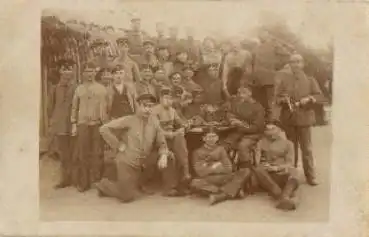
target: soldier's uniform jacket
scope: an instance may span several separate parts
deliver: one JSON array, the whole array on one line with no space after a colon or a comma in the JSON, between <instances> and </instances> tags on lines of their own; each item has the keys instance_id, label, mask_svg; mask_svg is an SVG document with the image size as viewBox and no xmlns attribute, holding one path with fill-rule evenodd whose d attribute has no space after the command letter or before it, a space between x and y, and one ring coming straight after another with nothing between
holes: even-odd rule
<instances>
[{"instance_id":1,"label":"soldier's uniform jacket","mask_svg":"<svg viewBox=\"0 0 369 237\"><path fill-rule=\"evenodd\" d=\"M160 103L154 107L152 111L152 115L156 117L159 121L162 129L167 132L170 131L170 132L174 131L179 128L184 126L184 123L179 116L174 108L171 107L167 108L163 107Z\"/></svg>"},{"instance_id":2,"label":"soldier's uniform jacket","mask_svg":"<svg viewBox=\"0 0 369 237\"><path fill-rule=\"evenodd\" d=\"M240 101L237 97L233 97L230 102L227 115L228 119L236 118L244 122L246 126L241 128L237 128L237 132L244 135L251 134L255 134L262 133L264 129L265 122L264 113L264 109L261 104L255 101L250 102L244 101Z\"/></svg>"},{"instance_id":3,"label":"soldier's uniform jacket","mask_svg":"<svg viewBox=\"0 0 369 237\"><path fill-rule=\"evenodd\" d=\"M276 109L273 117L276 119L280 119L282 123L294 126L310 126L315 124L315 115L312 103L304 106L297 107L293 113L289 112L288 106L282 104L280 101L284 96L289 96L292 102L301 100L302 98L310 96L314 97L317 102L323 101L324 98L320 89L315 79L306 75L303 71L301 74L297 75L293 74L291 70L283 70L278 72L276 76L276 81L278 81L278 85L276 88L276 94L277 104L279 109Z\"/></svg>"},{"instance_id":4,"label":"soldier's uniform jacket","mask_svg":"<svg viewBox=\"0 0 369 237\"><path fill-rule=\"evenodd\" d=\"M200 178L205 178L209 176L229 174L232 173L232 164L226 151L222 146L216 146L212 148L209 148L204 145L193 152L193 160L194 168L196 175ZM212 168L213 164L220 162L221 166L216 169Z\"/></svg>"},{"instance_id":5,"label":"soldier's uniform jacket","mask_svg":"<svg viewBox=\"0 0 369 237\"><path fill-rule=\"evenodd\" d=\"M181 40L182 42L183 47L185 47L186 51L187 51L189 60L196 62L199 62L200 60L200 43L192 38L188 38L188 39Z\"/></svg>"},{"instance_id":6,"label":"soldier's uniform jacket","mask_svg":"<svg viewBox=\"0 0 369 237\"><path fill-rule=\"evenodd\" d=\"M173 62L176 57L176 53L182 48L183 48L181 42L177 39L172 38L168 38L167 40L168 44L168 47L170 55L170 58Z\"/></svg>"},{"instance_id":7,"label":"soldier's uniform jacket","mask_svg":"<svg viewBox=\"0 0 369 237\"><path fill-rule=\"evenodd\" d=\"M258 142L255 151L255 158L256 162L262 165L266 164L278 166L293 167L294 154L294 150L293 143L287 139L284 134L280 134L282 135L275 140L271 140L264 137Z\"/></svg>"},{"instance_id":8,"label":"soldier's uniform jacket","mask_svg":"<svg viewBox=\"0 0 369 237\"><path fill-rule=\"evenodd\" d=\"M139 68L136 62L131 59L131 58L127 56L128 57L119 57L113 60L112 65L112 67L121 66L123 69L126 75L125 78L125 82L127 82L131 83L140 81L140 73Z\"/></svg>"},{"instance_id":9,"label":"soldier's uniform jacket","mask_svg":"<svg viewBox=\"0 0 369 237\"><path fill-rule=\"evenodd\" d=\"M121 93L118 90L114 85L113 85L108 88L109 98L108 109L110 117L115 118L121 117L127 115L133 114L134 113L137 106L136 105L136 92L134 88L130 85L123 85L123 89Z\"/></svg>"},{"instance_id":10,"label":"soldier's uniform jacket","mask_svg":"<svg viewBox=\"0 0 369 237\"><path fill-rule=\"evenodd\" d=\"M222 78L223 82L227 81L229 73L232 69L233 68L239 68L246 71L251 72L252 66L252 57L251 53L245 50L240 50L242 51L228 53L225 57L224 62L222 73Z\"/></svg>"},{"instance_id":11,"label":"soldier's uniform jacket","mask_svg":"<svg viewBox=\"0 0 369 237\"><path fill-rule=\"evenodd\" d=\"M193 78L185 78L185 76L182 80L182 85L186 91L189 91L187 92L192 93L193 91L200 90L203 88L191 79Z\"/></svg>"},{"instance_id":12,"label":"soldier's uniform jacket","mask_svg":"<svg viewBox=\"0 0 369 237\"><path fill-rule=\"evenodd\" d=\"M276 45L271 42L265 42L256 47L254 51L253 64L253 76L254 84L257 86L274 85L275 75L279 59L278 55L282 55L287 54L282 48Z\"/></svg>"},{"instance_id":13,"label":"soldier's uniform jacket","mask_svg":"<svg viewBox=\"0 0 369 237\"><path fill-rule=\"evenodd\" d=\"M155 70L156 69L160 66L159 62L157 58L154 54L152 55L144 54L137 58L137 62L140 68L145 65L145 66L148 65Z\"/></svg>"},{"instance_id":14,"label":"soldier's uniform jacket","mask_svg":"<svg viewBox=\"0 0 369 237\"><path fill-rule=\"evenodd\" d=\"M63 85L59 83L59 84L54 87L51 93L51 99L50 104L52 113L50 121L50 129L57 134L61 135L65 135L70 134L71 130L71 119L70 121L71 114L72 102L75 90L77 86L74 84L70 83Z\"/></svg>"},{"instance_id":15,"label":"soldier's uniform jacket","mask_svg":"<svg viewBox=\"0 0 369 237\"><path fill-rule=\"evenodd\" d=\"M137 95L144 94L150 94L158 98L158 91L155 89L157 88L152 81L140 80L142 81L137 82L136 85L136 93Z\"/></svg>"},{"instance_id":16,"label":"soldier's uniform jacket","mask_svg":"<svg viewBox=\"0 0 369 237\"><path fill-rule=\"evenodd\" d=\"M130 47L129 53L132 55L139 55L143 53L143 42L146 37L147 37L147 33L146 33L142 31L136 31L130 30L126 32L128 40Z\"/></svg>"},{"instance_id":17,"label":"soldier's uniform jacket","mask_svg":"<svg viewBox=\"0 0 369 237\"><path fill-rule=\"evenodd\" d=\"M108 117L107 111L108 107L108 93L106 88L97 82L93 82L89 85L83 84L79 85L75 91L72 103L71 122L79 124L93 125L102 124L107 121Z\"/></svg>"}]
</instances>

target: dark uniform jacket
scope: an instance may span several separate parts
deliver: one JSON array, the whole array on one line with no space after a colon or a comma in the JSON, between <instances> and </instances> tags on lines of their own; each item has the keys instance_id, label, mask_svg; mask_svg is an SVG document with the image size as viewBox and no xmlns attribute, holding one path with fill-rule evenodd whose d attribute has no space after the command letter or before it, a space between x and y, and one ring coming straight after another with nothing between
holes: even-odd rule
<instances>
[{"instance_id":1,"label":"dark uniform jacket","mask_svg":"<svg viewBox=\"0 0 369 237\"><path fill-rule=\"evenodd\" d=\"M50 123L50 129L57 134L62 135L66 135L70 134L71 130L71 114L72 102L75 90L77 86L74 84L70 83L65 85L59 84L54 87L52 91L51 101L51 106L50 110L52 113Z\"/></svg>"},{"instance_id":2,"label":"dark uniform jacket","mask_svg":"<svg viewBox=\"0 0 369 237\"><path fill-rule=\"evenodd\" d=\"M318 85L315 79L306 75L305 73L302 73L298 76L294 75L291 70L283 70L278 72L276 76L276 80L278 81L278 85L276 88L276 96L278 108L274 111L277 112L272 116L276 119L280 119L282 123L294 126L310 126L315 124L315 115L312 104L309 104L301 107L297 107L293 113L291 113L287 106L281 103L280 102L283 97L286 96L290 97L292 102L301 100L302 98L310 96L314 97L317 102L320 102L324 100L324 98Z\"/></svg>"},{"instance_id":3,"label":"dark uniform jacket","mask_svg":"<svg viewBox=\"0 0 369 237\"><path fill-rule=\"evenodd\" d=\"M254 51L253 64L253 82L255 86L259 86L274 85L274 80L279 58L279 55L287 54L287 52L284 52L283 49L277 46L271 42L265 42L256 47Z\"/></svg>"},{"instance_id":4,"label":"dark uniform jacket","mask_svg":"<svg viewBox=\"0 0 369 237\"><path fill-rule=\"evenodd\" d=\"M194 168L196 175L200 178L204 178L215 175L221 175L228 174L232 173L232 164L225 149L221 146L215 146L214 148L210 148L203 146L194 151L193 156L193 160ZM215 164L220 163L221 165L214 169Z\"/></svg>"},{"instance_id":5,"label":"dark uniform jacket","mask_svg":"<svg viewBox=\"0 0 369 237\"><path fill-rule=\"evenodd\" d=\"M227 116L230 121L233 117L245 123L243 127L237 127L237 132L241 135L246 135L259 134L263 132L265 123L264 114L264 110L260 103L254 101L250 102L244 101L240 101L237 97L233 97L229 105L228 114Z\"/></svg>"}]
</instances>

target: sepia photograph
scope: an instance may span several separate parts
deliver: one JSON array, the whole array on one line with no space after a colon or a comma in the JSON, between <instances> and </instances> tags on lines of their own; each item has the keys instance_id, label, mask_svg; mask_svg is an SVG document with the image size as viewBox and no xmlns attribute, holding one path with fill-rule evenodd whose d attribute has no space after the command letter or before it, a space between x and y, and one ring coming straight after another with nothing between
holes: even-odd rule
<instances>
[{"instance_id":1,"label":"sepia photograph","mask_svg":"<svg viewBox=\"0 0 369 237\"><path fill-rule=\"evenodd\" d=\"M131 1L116 9L76 9L48 8L42 9L40 20L40 56L39 189L40 220L47 222L57 221L224 222L267 222L271 223L312 222L328 222L330 213L332 127L334 39L332 8L321 9L317 4L302 4L298 7L282 4L272 8L255 4L235 4L216 2L165 2Z\"/></svg>"}]
</instances>

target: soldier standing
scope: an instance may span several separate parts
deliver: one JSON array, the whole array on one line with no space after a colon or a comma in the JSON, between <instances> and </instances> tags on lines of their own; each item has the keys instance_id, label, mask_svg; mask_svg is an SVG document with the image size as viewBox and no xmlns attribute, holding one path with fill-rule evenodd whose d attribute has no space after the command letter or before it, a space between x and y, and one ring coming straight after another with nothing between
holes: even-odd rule
<instances>
[{"instance_id":1,"label":"soldier standing","mask_svg":"<svg viewBox=\"0 0 369 237\"><path fill-rule=\"evenodd\" d=\"M304 60L302 56L298 54L293 54L290 58L290 70L284 70L277 74L278 85L276 89L276 102L279 108L280 116L278 112L273 116L277 119L280 119L287 136L295 145L295 156L298 151L298 144L300 144L302 155L303 166L306 179L308 183L313 186L317 185L315 166L312 152L311 133L311 126L313 126L315 122L315 116L312 104L323 101L323 95L315 79L306 75L303 70L304 66ZM297 167L297 157L295 157L295 164Z\"/></svg>"},{"instance_id":2,"label":"soldier standing","mask_svg":"<svg viewBox=\"0 0 369 237\"><path fill-rule=\"evenodd\" d=\"M61 163L61 179L59 183L54 188L63 188L71 185L72 183L72 148L71 123L70 119L71 113L71 108L74 92L76 88L74 72L66 67L62 67L60 71L61 77L59 82L54 89L52 95L53 100L51 111L52 109L52 116L50 122L50 129L54 131L56 135L56 139Z\"/></svg>"},{"instance_id":3,"label":"soldier standing","mask_svg":"<svg viewBox=\"0 0 369 237\"><path fill-rule=\"evenodd\" d=\"M96 69L85 67L83 74L83 83L78 86L74 94L72 105L71 121L72 123L72 134L77 135L77 139L73 157L73 167L76 179L76 185L79 191L82 192L88 190L91 184L101 179L103 164L103 157L102 153L103 149L103 144L99 132L99 127L106 122L108 118L107 111L108 93L105 87L95 81Z\"/></svg>"}]
</instances>

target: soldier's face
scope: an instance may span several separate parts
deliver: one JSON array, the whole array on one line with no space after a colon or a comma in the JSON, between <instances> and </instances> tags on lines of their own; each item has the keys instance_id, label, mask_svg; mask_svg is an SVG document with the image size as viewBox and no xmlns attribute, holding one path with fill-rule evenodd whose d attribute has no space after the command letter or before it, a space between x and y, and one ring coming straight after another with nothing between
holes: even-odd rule
<instances>
[{"instance_id":1,"label":"soldier's face","mask_svg":"<svg viewBox=\"0 0 369 237\"><path fill-rule=\"evenodd\" d=\"M208 145L214 145L218 142L219 138L219 136L215 133L207 133L203 138L204 142Z\"/></svg>"},{"instance_id":2,"label":"soldier's face","mask_svg":"<svg viewBox=\"0 0 369 237\"><path fill-rule=\"evenodd\" d=\"M273 125L267 125L266 128L265 132L264 132L267 138L272 139L276 139L278 136L280 132L280 130L277 126Z\"/></svg>"},{"instance_id":3,"label":"soldier's face","mask_svg":"<svg viewBox=\"0 0 369 237\"><path fill-rule=\"evenodd\" d=\"M180 75L178 74L174 74L176 75L173 75L171 79L173 80L171 80L173 85L179 85L181 83L181 79L182 79Z\"/></svg>"},{"instance_id":4,"label":"soldier's face","mask_svg":"<svg viewBox=\"0 0 369 237\"><path fill-rule=\"evenodd\" d=\"M155 105L156 104L151 101L147 100L144 100L140 102L138 107L138 111L142 116L146 117L150 116L150 115L152 111L152 109Z\"/></svg>"},{"instance_id":5,"label":"soldier's face","mask_svg":"<svg viewBox=\"0 0 369 237\"><path fill-rule=\"evenodd\" d=\"M159 80L157 81L161 81L165 80L166 76L164 71L158 70L160 71L156 71L155 74L155 79Z\"/></svg>"},{"instance_id":6,"label":"soldier's face","mask_svg":"<svg viewBox=\"0 0 369 237\"><path fill-rule=\"evenodd\" d=\"M143 70L141 74L142 74L142 78L145 80L149 80L152 79L153 75L152 71L147 69L146 69L144 70Z\"/></svg>"},{"instance_id":7,"label":"soldier's face","mask_svg":"<svg viewBox=\"0 0 369 237\"><path fill-rule=\"evenodd\" d=\"M139 20L133 20L132 23L132 29L135 30L140 30L141 28L141 21Z\"/></svg>"},{"instance_id":8,"label":"soldier's face","mask_svg":"<svg viewBox=\"0 0 369 237\"><path fill-rule=\"evenodd\" d=\"M184 76L187 78L191 78L195 75L194 74L193 70L187 69L184 71Z\"/></svg>"},{"instance_id":9,"label":"soldier's face","mask_svg":"<svg viewBox=\"0 0 369 237\"><path fill-rule=\"evenodd\" d=\"M172 96L168 95L163 95L161 98L161 104L165 107L167 108L168 107L172 106L173 102L173 100Z\"/></svg>"},{"instance_id":10,"label":"soldier's face","mask_svg":"<svg viewBox=\"0 0 369 237\"><path fill-rule=\"evenodd\" d=\"M251 91L247 88L239 88L238 90L238 94L239 98L243 99L244 100L250 99L252 95Z\"/></svg>"},{"instance_id":11,"label":"soldier's face","mask_svg":"<svg viewBox=\"0 0 369 237\"><path fill-rule=\"evenodd\" d=\"M303 70L304 66L304 61L302 57L303 56L298 55L294 55L292 56L291 57L289 63L290 65L292 70L295 71L299 71Z\"/></svg>"},{"instance_id":12,"label":"soldier's face","mask_svg":"<svg viewBox=\"0 0 369 237\"><path fill-rule=\"evenodd\" d=\"M122 70L118 70L120 71L116 71L114 74L113 79L114 84L121 84L123 81L125 74L126 73Z\"/></svg>"},{"instance_id":13,"label":"soldier's face","mask_svg":"<svg viewBox=\"0 0 369 237\"><path fill-rule=\"evenodd\" d=\"M127 53L129 51L129 47L127 43L121 43L120 42L119 47L120 52Z\"/></svg>"},{"instance_id":14,"label":"soldier's face","mask_svg":"<svg viewBox=\"0 0 369 237\"><path fill-rule=\"evenodd\" d=\"M87 71L86 70L83 74L83 79L86 81L93 81L95 76L95 72Z\"/></svg>"},{"instance_id":15,"label":"soldier's face","mask_svg":"<svg viewBox=\"0 0 369 237\"><path fill-rule=\"evenodd\" d=\"M146 44L144 47L145 52L151 54L153 54L155 50L154 46L150 44Z\"/></svg>"},{"instance_id":16,"label":"soldier's face","mask_svg":"<svg viewBox=\"0 0 369 237\"><path fill-rule=\"evenodd\" d=\"M186 62L188 60L188 56L186 52L181 52L183 53L180 53L177 55L177 59L181 62Z\"/></svg>"},{"instance_id":17,"label":"soldier's face","mask_svg":"<svg viewBox=\"0 0 369 237\"><path fill-rule=\"evenodd\" d=\"M167 59L169 56L169 51L166 49L160 49L158 52L159 57L164 58L162 59Z\"/></svg>"}]
</instances>

